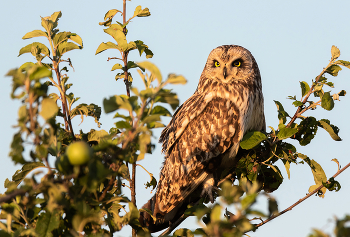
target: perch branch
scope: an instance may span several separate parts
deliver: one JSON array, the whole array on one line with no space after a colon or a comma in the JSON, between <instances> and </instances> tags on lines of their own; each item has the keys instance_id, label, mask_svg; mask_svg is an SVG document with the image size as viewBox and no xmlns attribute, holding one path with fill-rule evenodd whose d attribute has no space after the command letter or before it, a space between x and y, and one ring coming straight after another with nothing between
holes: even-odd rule
<instances>
[{"instance_id":1,"label":"perch branch","mask_svg":"<svg viewBox=\"0 0 350 237\"><path fill-rule=\"evenodd\" d=\"M316 193L321 189L325 186L324 185L320 185L319 187L308 194L303 198L299 200L295 203L289 207L275 215L274 215L262 222L256 225L255 224L255 228L258 228L263 225L279 216L280 216L285 213L291 210L296 206L298 205L305 200ZM350 166L350 164L349 162L346 166L339 170L338 171L337 173L332 176L332 178L334 178L336 177L346 169Z\"/></svg>"}]
</instances>

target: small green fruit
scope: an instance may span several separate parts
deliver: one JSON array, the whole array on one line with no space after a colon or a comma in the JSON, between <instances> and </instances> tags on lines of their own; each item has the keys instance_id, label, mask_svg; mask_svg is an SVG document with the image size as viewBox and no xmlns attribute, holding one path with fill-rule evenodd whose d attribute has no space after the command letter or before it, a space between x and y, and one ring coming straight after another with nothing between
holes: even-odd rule
<instances>
[{"instance_id":1,"label":"small green fruit","mask_svg":"<svg viewBox=\"0 0 350 237\"><path fill-rule=\"evenodd\" d=\"M92 152L90 147L86 142L82 141L80 141L72 143L67 147L66 152L69 162L73 165L82 165L86 163L90 160L92 156Z\"/></svg>"}]
</instances>

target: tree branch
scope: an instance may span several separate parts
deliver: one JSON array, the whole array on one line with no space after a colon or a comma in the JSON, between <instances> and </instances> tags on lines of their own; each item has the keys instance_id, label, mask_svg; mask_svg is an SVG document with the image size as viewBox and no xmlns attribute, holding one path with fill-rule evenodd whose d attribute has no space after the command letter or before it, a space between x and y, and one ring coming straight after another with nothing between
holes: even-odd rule
<instances>
[{"instance_id":1,"label":"tree branch","mask_svg":"<svg viewBox=\"0 0 350 237\"><path fill-rule=\"evenodd\" d=\"M0 204L4 202L6 202L13 199L14 198L19 195L23 195L28 191L26 190L19 189L17 190L16 190L11 193L6 195L7 196L0 197Z\"/></svg>"},{"instance_id":2,"label":"tree branch","mask_svg":"<svg viewBox=\"0 0 350 237\"><path fill-rule=\"evenodd\" d=\"M258 228L263 225L279 216L280 216L285 213L291 210L296 206L300 204L302 202L316 193L321 189L325 186L324 185L320 185L319 187L308 194L303 198L299 200L295 203L289 207L275 215L272 216L261 223L260 223L256 225L255 224L255 228ZM346 166L339 170L338 171L337 173L332 176L332 178L334 178L336 177L346 169L350 166L350 164L349 162Z\"/></svg>"}]
</instances>

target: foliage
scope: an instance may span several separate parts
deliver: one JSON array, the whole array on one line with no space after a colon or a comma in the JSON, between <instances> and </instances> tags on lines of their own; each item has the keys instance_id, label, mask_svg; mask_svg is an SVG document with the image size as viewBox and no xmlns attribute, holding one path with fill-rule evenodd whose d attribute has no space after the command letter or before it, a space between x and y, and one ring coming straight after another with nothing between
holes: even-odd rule
<instances>
[{"instance_id":1,"label":"foliage","mask_svg":"<svg viewBox=\"0 0 350 237\"><path fill-rule=\"evenodd\" d=\"M81 132L75 134L70 120L79 115L83 123L84 116L93 117L100 128L101 107L94 104L75 104L79 99L72 92L68 93L73 84L68 82L69 67L73 68L71 59L65 56L69 51L83 48L82 38L75 33L60 31L57 27L61 12L56 12L48 17L41 18L41 24L44 30L34 30L24 35L23 40L42 36L48 40L47 45L35 41L20 49L19 56L26 53L32 54L36 62L27 62L18 68L9 71L7 75L11 77L13 84L11 97L23 102L18 111L17 132L14 134L9 155L15 164L23 164L22 168L13 175L12 180L7 179L5 183L6 193L0 196L0 232L3 236L111 236L128 224L135 230L132 235L149 236L148 230L142 227L138 220L140 211L149 211L136 208L135 202L135 172L138 161L144 159L146 153L151 153L155 145L151 143L152 129L165 126L161 121L161 116L172 116L166 105L175 110L179 103L177 95L166 87L171 84L186 84L186 79L180 75L170 74L165 80L156 65L148 61L138 62L128 60L129 51L136 50L147 58L151 58L154 54L142 40L128 41L126 37L128 32L127 27L133 18L151 16L148 8L136 7L133 16L126 21L125 0L122 11L115 9L109 10L100 25L106 27L103 31L113 38L113 42L102 43L97 47L96 55L112 48L120 52L120 57L112 57L108 60L118 60L111 70L116 72L115 80L122 79L126 86L126 95L115 95L104 99L103 106L105 113L115 113L116 122L109 131L92 129L87 133ZM310 187L309 193L323 184L317 195L323 197L327 189L331 191L340 189L340 184L332 178L328 179L320 165L314 160L298 152L295 146L287 142L288 138L297 140L301 146L309 145L319 128L326 130L333 140L340 141L339 129L328 120L303 115L306 111L315 110L320 106L326 110L333 110L336 100L347 93L343 90L333 95L328 91L324 91L324 87L334 88L334 84L327 79L326 75L337 76L342 67L350 67L350 62L339 60L340 52L334 45L331 51L332 57L329 63L310 85L304 81L300 82L301 96L300 101L294 96L289 97L296 108L295 114L291 117L280 102L276 101L279 123L277 128L270 127L271 131L267 133L256 131L249 131L243 139L239 153L240 159L234 170L227 170L222 174L217 195L222 197L213 205L205 205L205 198L195 205L190 205L184 215L197 217L201 227L193 231L188 229L177 229L172 236L239 236L258 227L253 220L276 216L278 212L277 202L268 194L279 188L284 179L276 163L280 159L283 163L290 179L290 164L309 164L316 184ZM66 151L70 144L83 140L90 148L80 165L72 165ZM270 213L263 213L253 208L258 195L264 195L267 199ZM347 215L344 220L337 221L336 236L343 236L348 230L345 224L350 219ZM141 90L132 86L136 71L145 87ZM131 185L131 200L121 192L121 187L126 186L125 181ZM154 189L157 183L155 177L149 173L150 181L145 185ZM113 23L113 18L120 14L124 20ZM326 236L316 229L311 236ZM39 182L38 174L44 174ZM50 167L50 163L55 163L55 168Z\"/></svg>"}]
</instances>

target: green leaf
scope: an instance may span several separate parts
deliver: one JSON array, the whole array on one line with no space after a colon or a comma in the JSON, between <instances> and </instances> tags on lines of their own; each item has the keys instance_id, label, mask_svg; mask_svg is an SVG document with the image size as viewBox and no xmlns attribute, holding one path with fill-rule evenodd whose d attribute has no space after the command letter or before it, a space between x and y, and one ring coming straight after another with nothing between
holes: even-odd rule
<instances>
[{"instance_id":1,"label":"green leaf","mask_svg":"<svg viewBox=\"0 0 350 237\"><path fill-rule=\"evenodd\" d=\"M142 122L147 124L148 123L159 121L161 121L160 116L159 114L151 114L153 115L146 116L142 121Z\"/></svg>"},{"instance_id":2,"label":"green leaf","mask_svg":"<svg viewBox=\"0 0 350 237\"><path fill-rule=\"evenodd\" d=\"M158 105L156 106L152 109L150 114L156 114L164 116L171 116L171 113L165 108L161 106Z\"/></svg>"},{"instance_id":3,"label":"green leaf","mask_svg":"<svg viewBox=\"0 0 350 237\"><path fill-rule=\"evenodd\" d=\"M280 129L280 130L277 135L277 137L281 140L288 138L292 136L299 131L297 130L299 129L293 128L284 128Z\"/></svg>"},{"instance_id":4,"label":"green leaf","mask_svg":"<svg viewBox=\"0 0 350 237\"><path fill-rule=\"evenodd\" d=\"M58 228L59 228L60 220L60 216L57 210L56 210L52 212L54 213L47 212L49 211L43 212L41 213L37 221L35 229L36 233L41 237L51 237L53 236L52 231Z\"/></svg>"},{"instance_id":5,"label":"green leaf","mask_svg":"<svg viewBox=\"0 0 350 237\"><path fill-rule=\"evenodd\" d=\"M268 200L268 204L269 216L272 217L270 216L275 215L279 213L278 210L278 206L277 201L273 198L269 198Z\"/></svg>"},{"instance_id":6,"label":"green leaf","mask_svg":"<svg viewBox=\"0 0 350 237\"><path fill-rule=\"evenodd\" d=\"M180 76L173 74L169 74L169 75L166 81L167 82L171 84L186 84L187 82L187 81L184 77L180 75Z\"/></svg>"},{"instance_id":7,"label":"green leaf","mask_svg":"<svg viewBox=\"0 0 350 237\"><path fill-rule=\"evenodd\" d=\"M67 41L69 36L71 33L72 32L67 32L63 31L65 32L60 32L54 35L53 40L54 46L56 46L61 43Z\"/></svg>"},{"instance_id":8,"label":"green leaf","mask_svg":"<svg viewBox=\"0 0 350 237\"><path fill-rule=\"evenodd\" d=\"M297 107L305 105L300 101L297 101L297 100L293 102L293 104L296 108Z\"/></svg>"},{"instance_id":9,"label":"green leaf","mask_svg":"<svg viewBox=\"0 0 350 237\"><path fill-rule=\"evenodd\" d=\"M329 111L333 109L334 107L334 101L331 95L330 96L330 92L325 92L322 98L321 103L321 107Z\"/></svg>"},{"instance_id":10,"label":"green leaf","mask_svg":"<svg viewBox=\"0 0 350 237\"><path fill-rule=\"evenodd\" d=\"M116 9L112 9L108 11L105 15L104 20L106 22L99 22L99 25L109 26L111 24L112 20L112 19L118 12L122 13L122 12Z\"/></svg>"},{"instance_id":11,"label":"green leaf","mask_svg":"<svg viewBox=\"0 0 350 237\"><path fill-rule=\"evenodd\" d=\"M92 103L89 105L82 103L84 104L80 104L73 109L72 109L70 114L71 116L71 118L73 118L77 115L80 115L81 119L81 122L83 122L85 116L93 117L95 120L95 122L100 128L101 124L99 121L101 114L101 107L100 107L97 105Z\"/></svg>"},{"instance_id":12,"label":"green leaf","mask_svg":"<svg viewBox=\"0 0 350 237\"><path fill-rule=\"evenodd\" d=\"M106 33L112 36L116 41L120 47L123 51L127 51L126 50L128 46L126 38L124 33L122 32L124 31L114 29L113 27L108 27L110 28L104 29L105 33Z\"/></svg>"},{"instance_id":13,"label":"green leaf","mask_svg":"<svg viewBox=\"0 0 350 237\"><path fill-rule=\"evenodd\" d=\"M102 139L108 135L110 135L105 130L101 129L102 130L97 130L91 129L91 130L88 134L88 140L89 142L94 141L98 141L96 142L100 143Z\"/></svg>"},{"instance_id":14,"label":"green leaf","mask_svg":"<svg viewBox=\"0 0 350 237\"><path fill-rule=\"evenodd\" d=\"M118 129L128 129L132 128L131 124L129 122L121 120L121 121L116 122L115 124Z\"/></svg>"},{"instance_id":15,"label":"green leaf","mask_svg":"<svg viewBox=\"0 0 350 237\"><path fill-rule=\"evenodd\" d=\"M151 72L151 76L152 75L158 80L159 84L162 82L162 76L160 72L160 71L156 65L148 61L145 61L137 63L140 67L144 68Z\"/></svg>"},{"instance_id":16,"label":"green leaf","mask_svg":"<svg viewBox=\"0 0 350 237\"><path fill-rule=\"evenodd\" d=\"M341 141L342 140L338 135L338 131L335 131L333 127L328 123L324 120L319 120L318 122L320 127L324 128L330 135L331 136L333 140L337 141Z\"/></svg>"},{"instance_id":17,"label":"green leaf","mask_svg":"<svg viewBox=\"0 0 350 237\"><path fill-rule=\"evenodd\" d=\"M47 37L47 33L44 32L40 30L34 30L32 31L27 33L21 38L24 39L28 39L30 38L43 36Z\"/></svg>"},{"instance_id":18,"label":"green leaf","mask_svg":"<svg viewBox=\"0 0 350 237\"><path fill-rule=\"evenodd\" d=\"M44 66L35 66L30 69L32 70L29 70L30 75L29 76L30 80L38 80L47 77L52 77L52 71Z\"/></svg>"},{"instance_id":19,"label":"green leaf","mask_svg":"<svg viewBox=\"0 0 350 237\"><path fill-rule=\"evenodd\" d=\"M322 184L330 191L334 191L338 192L341 188L341 186L339 182L333 179L335 178L332 177L325 183Z\"/></svg>"},{"instance_id":20,"label":"green leaf","mask_svg":"<svg viewBox=\"0 0 350 237\"><path fill-rule=\"evenodd\" d=\"M249 132L246 134L244 136L240 144L241 148L248 150L253 148L258 145L263 141L267 139L266 135L258 131L253 131L255 132Z\"/></svg>"},{"instance_id":21,"label":"green leaf","mask_svg":"<svg viewBox=\"0 0 350 237\"><path fill-rule=\"evenodd\" d=\"M315 136L317 132L318 126L317 127L318 123L317 121L314 117L310 116L301 121L298 127L296 127L300 130L296 133L294 138L298 140L300 144L300 145L304 146L310 143L311 141Z\"/></svg>"},{"instance_id":22,"label":"green leaf","mask_svg":"<svg viewBox=\"0 0 350 237\"><path fill-rule=\"evenodd\" d=\"M70 42L64 42L58 45L57 53L58 51L59 55L62 55L67 52L75 49L81 49L82 47L77 45L77 44Z\"/></svg>"},{"instance_id":23,"label":"green leaf","mask_svg":"<svg viewBox=\"0 0 350 237\"><path fill-rule=\"evenodd\" d=\"M247 194L241 201L242 209L244 210L246 209L254 203L256 199L257 195L257 193L253 193L251 194Z\"/></svg>"},{"instance_id":24,"label":"green leaf","mask_svg":"<svg viewBox=\"0 0 350 237\"><path fill-rule=\"evenodd\" d=\"M111 42L104 43L104 42L100 44L96 51L95 55L96 55L108 49L116 49L121 50L121 48L117 45Z\"/></svg>"},{"instance_id":25,"label":"green leaf","mask_svg":"<svg viewBox=\"0 0 350 237\"><path fill-rule=\"evenodd\" d=\"M17 170L15 174L12 176L12 180L18 185L25 177L28 173L37 168L41 167L45 167L45 165L43 163L39 162L32 162L24 165L21 170Z\"/></svg>"},{"instance_id":26,"label":"green leaf","mask_svg":"<svg viewBox=\"0 0 350 237\"><path fill-rule=\"evenodd\" d=\"M289 115L284 109L282 105L279 101L275 101L274 99L274 101L277 107L278 113L278 117L280 125L281 124L285 124L286 122L286 117L290 117Z\"/></svg>"},{"instance_id":27,"label":"green leaf","mask_svg":"<svg viewBox=\"0 0 350 237\"><path fill-rule=\"evenodd\" d=\"M186 237L193 237L194 235L191 230L190 230L186 228L179 228L181 229L177 229L173 234L173 237L179 237L177 236Z\"/></svg>"},{"instance_id":28,"label":"green leaf","mask_svg":"<svg viewBox=\"0 0 350 237\"><path fill-rule=\"evenodd\" d=\"M73 35L72 35L68 38L73 41L82 47L83 47L83 43L81 37L79 35L75 34Z\"/></svg>"},{"instance_id":29,"label":"green leaf","mask_svg":"<svg viewBox=\"0 0 350 237\"><path fill-rule=\"evenodd\" d=\"M171 92L171 90L165 89L161 89L158 94L155 98L154 102L161 102L169 104L172 108L174 110L178 107L179 103L179 101L178 97L176 93Z\"/></svg>"},{"instance_id":30,"label":"green leaf","mask_svg":"<svg viewBox=\"0 0 350 237\"><path fill-rule=\"evenodd\" d=\"M135 68L139 67L137 64L132 61L128 61L127 63L127 67L128 69ZM141 67L140 69L142 69Z\"/></svg>"},{"instance_id":31,"label":"green leaf","mask_svg":"<svg viewBox=\"0 0 350 237\"><path fill-rule=\"evenodd\" d=\"M140 13L138 13L137 17L146 17L151 15L148 8L143 9Z\"/></svg>"},{"instance_id":32,"label":"green leaf","mask_svg":"<svg viewBox=\"0 0 350 237\"><path fill-rule=\"evenodd\" d=\"M61 11L53 13L50 17L42 17L41 25L44 27L47 32L49 32L53 33L52 30L56 28L58 23L58 20L62 15Z\"/></svg>"},{"instance_id":33,"label":"green leaf","mask_svg":"<svg viewBox=\"0 0 350 237\"><path fill-rule=\"evenodd\" d=\"M314 185L309 188L309 192L311 192L316 188L323 184L323 183L327 182L327 178L325 173L321 166L314 160L306 160L310 167L312 171L314 178L315 184L317 185ZM319 196L324 197L324 194L326 190L326 188L325 187L320 190L324 193Z\"/></svg>"},{"instance_id":34,"label":"green leaf","mask_svg":"<svg viewBox=\"0 0 350 237\"><path fill-rule=\"evenodd\" d=\"M126 95L123 95L119 96L115 95L116 96L113 96L108 99L104 99L103 103L105 112L108 113L112 112L120 108L125 109L130 112L132 111L132 107Z\"/></svg>"},{"instance_id":35,"label":"green leaf","mask_svg":"<svg viewBox=\"0 0 350 237\"><path fill-rule=\"evenodd\" d=\"M331 66L327 68L326 73L327 73L333 76L337 76L339 71L340 71L343 69L339 66L334 64L332 65Z\"/></svg>"},{"instance_id":36,"label":"green leaf","mask_svg":"<svg viewBox=\"0 0 350 237\"><path fill-rule=\"evenodd\" d=\"M302 97L304 97L310 90L310 88L307 82L303 81L301 82L300 83L300 84L302 92Z\"/></svg>"},{"instance_id":37,"label":"green leaf","mask_svg":"<svg viewBox=\"0 0 350 237\"><path fill-rule=\"evenodd\" d=\"M350 62L349 61L339 60L333 63L335 64L347 67L348 68L350 68Z\"/></svg>"},{"instance_id":38,"label":"green leaf","mask_svg":"<svg viewBox=\"0 0 350 237\"><path fill-rule=\"evenodd\" d=\"M333 45L331 49L332 58L333 60L337 59L340 55L340 51L337 47Z\"/></svg>"},{"instance_id":39,"label":"green leaf","mask_svg":"<svg viewBox=\"0 0 350 237\"><path fill-rule=\"evenodd\" d=\"M33 42L33 43L23 47L23 48L20 49L19 53L18 57L19 56L25 53L32 53L32 54L34 56L36 56L36 54L33 54L32 52L33 51L31 50L36 48L40 50L38 53L40 54L41 53L44 55L50 55L50 51L49 50L44 44L37 42Z\"/></svg>"},{"instance_id":40,"label":"green leaf","mask_svg":"<svg viewBox=\"0 0 350 237\"><path fill-rule=\"evenodd\" d=\"M286 171L288 176L288 179L290 179L290 165L289 161L285 160L283 160L283 162L285 166Z\"/></svg>"},{"instance_id":41,"label":"green leaf","mask_svg":"<svg viewBox=\"0 0 350 237\"><path fill-rule=\"evenodd\" d=\"M40 114L45 120L47 120L51 118L56 115L59 109L56 103L53 99L49 98L44 98L42 101L41 105L41 109Z\"/></svg>"}]
</instances>

